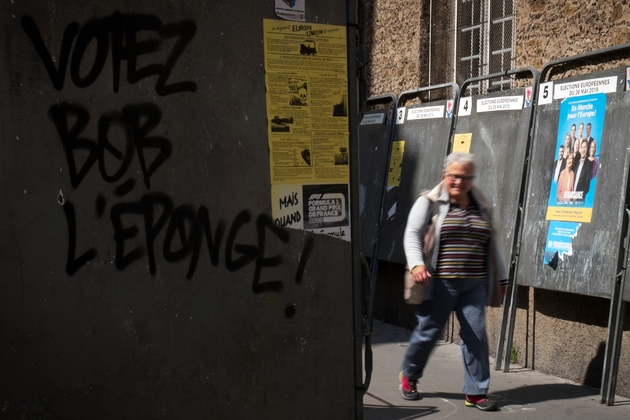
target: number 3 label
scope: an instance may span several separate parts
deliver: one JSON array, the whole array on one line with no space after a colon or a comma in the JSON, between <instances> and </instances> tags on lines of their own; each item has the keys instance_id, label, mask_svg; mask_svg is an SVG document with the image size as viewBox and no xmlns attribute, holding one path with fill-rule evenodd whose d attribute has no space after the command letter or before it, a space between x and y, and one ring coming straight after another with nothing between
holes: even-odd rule
<instances>
[{"instance_id":1,"label":"number 3 label","mask_svg":"<svg viewBox=\"0 0 630 420\"><path fill-rule=\"evenodd\" d=\"M400 124L404 123L405 119L406 107L401 107L397 108L397 115L396 124Z\"/></svg>"}]
</instances>

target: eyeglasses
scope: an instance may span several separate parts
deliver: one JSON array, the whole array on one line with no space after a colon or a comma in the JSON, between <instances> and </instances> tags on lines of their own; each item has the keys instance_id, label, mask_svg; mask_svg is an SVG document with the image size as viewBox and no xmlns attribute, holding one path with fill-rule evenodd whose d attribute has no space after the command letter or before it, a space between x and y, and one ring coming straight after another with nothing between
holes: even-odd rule
<instances>
[{"instance_id":1,"label":"eyeglasses","mask_svg":"<svg viewBox=\"0 0 630 420\"><path fill-rule=\"evenodd\" d=\"M472 181L475 177L476 176L471 176L452 174L448 174L445 176L448 176L451 180L456 181L456 180L465 181Z\"/></svg>"}]
</instances>

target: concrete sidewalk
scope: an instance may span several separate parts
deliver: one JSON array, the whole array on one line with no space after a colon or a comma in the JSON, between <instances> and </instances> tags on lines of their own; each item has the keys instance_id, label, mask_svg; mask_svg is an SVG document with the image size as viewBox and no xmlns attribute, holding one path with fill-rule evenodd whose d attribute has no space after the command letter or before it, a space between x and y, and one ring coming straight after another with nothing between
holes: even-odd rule
<instances>
[{"instance_id":1,"label":"concrete sidewalk","mask_svg":"<svg viewBox=\"0 0 630 420\"><path fill-rule=\"evenodd\" d=\"M511 418L526 419L572 419L607 420L630 419L630 399L616 396L614 406L599 404L599 389L581 385L562 379L545 375L529 369L515 367L508 373L492 370L490 396L499 403L499 411L487 413L464 405L464 397L461 392L463 377L461 355L458 344L439 343L430 359L423 378L419 381L418 388L422 397L420 401L406 401L400 396L398 376L401 362L407 347L410 331L375 320L372 341L374 357L374 367L371 383L364 399L364 420L400 420L421 419L425 420L450 419L483 419L510 414Z\"/></svg>"}]
</instances>

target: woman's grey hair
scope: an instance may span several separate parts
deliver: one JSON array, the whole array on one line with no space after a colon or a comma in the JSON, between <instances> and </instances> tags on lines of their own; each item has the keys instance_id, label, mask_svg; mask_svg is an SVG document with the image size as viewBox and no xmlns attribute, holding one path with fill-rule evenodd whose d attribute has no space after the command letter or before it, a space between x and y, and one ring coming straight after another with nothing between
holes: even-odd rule
<instances>
[{"instance_id":1,"label":"woman's grey hair","mask_svg":"<svg viewBox=\"0 0 630 420\"><path fill-rule=\"evenodd\" d=\"M476 166L475 157L473 154L461 152L455 152L448 155L445 159L443 169L445 171L447 167L452 164L463 165L472 165L473 169L473 173L477 174L476 173Z\"/></svg>"}]
</instances>

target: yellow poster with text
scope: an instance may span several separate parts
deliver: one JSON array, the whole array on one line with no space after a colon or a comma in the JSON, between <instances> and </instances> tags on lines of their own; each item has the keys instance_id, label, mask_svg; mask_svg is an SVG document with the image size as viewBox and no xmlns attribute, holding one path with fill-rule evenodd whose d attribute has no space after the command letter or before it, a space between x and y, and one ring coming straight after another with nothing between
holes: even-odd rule
<instances>
[{"instance_id":1,"label":"yellow poster with text","mask_svg":"<svg viewBox=\"0 0 630 420\"><path fill-rule=\"evenodd\" d=\"M464 133L460 134L455 134L453 141L452 152L460 152L469 153L471 145L472 133Z\"/></svg>"},{"instance_id":2,"label":"yellow poster with text","mask_svg":"<svg viewBox=\"0 0 630 420\"><path fill-rule=\"evenodd\" d=\"M393 142L392 147L388 172L387 187L398 187L400 184L402 169L402 165L404 153L404 149L405 141L397 141Z\"/></svg>"},{"instance_id":3,"label":"yellow poster with text","mask_svg":"<svg viewBox=\"0 0 630 420\"><path fill-rule=\"evenodd\" d=\"M268 129L268 138L270 157L271 184L306 184L349 183L349 148L347 58L346 27L309 23L299 23L264 19L264 56Z\"/></svg>"},{"instance_id":4,"label":"yellow poster with text","mask_svg":"<svg viewBox=\"0 0 630 420\"><path fill-rule=\"evenodd\" d=\"M550 206L547 210L546 220L551 220L573 222L577 222L590 223L592 215L592 208L581 208L559 207Z\"/></svg>"}]
</instances>

